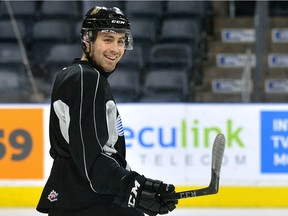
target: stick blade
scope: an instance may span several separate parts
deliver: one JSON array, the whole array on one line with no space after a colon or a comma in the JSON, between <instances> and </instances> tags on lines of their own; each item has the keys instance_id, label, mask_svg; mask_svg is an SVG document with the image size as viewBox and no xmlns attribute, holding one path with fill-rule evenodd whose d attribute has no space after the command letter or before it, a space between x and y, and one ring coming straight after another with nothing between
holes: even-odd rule
<instances>
[{"instance_id":1,"label":"stick blade","mask_svg":"<svg viewBox=\"0 0 288 216\"><path fill-rule=\"evenodd\" d=\"M218 193L219 187L219 185L220 173L223 159L225 147L225 136L222 134L218 134L215 139L213 144L212 153L212 163L211 176L212 174L211 181L209 187L208 187L211 194L215 194Z\"/></svg>"},{"instance_id":2,"label":"stick blade","mask_svg":"<svg viewBox=\"0 0 288 216\"><path fill-rule=\"evenodd\" d=\"M212 168L215 172L217 176L220 176L220 173L223 159L225 147L226 140L225 142L225 136L221 133L217 135L214 141L212 151Z\"/></svg>"}]
</instances>

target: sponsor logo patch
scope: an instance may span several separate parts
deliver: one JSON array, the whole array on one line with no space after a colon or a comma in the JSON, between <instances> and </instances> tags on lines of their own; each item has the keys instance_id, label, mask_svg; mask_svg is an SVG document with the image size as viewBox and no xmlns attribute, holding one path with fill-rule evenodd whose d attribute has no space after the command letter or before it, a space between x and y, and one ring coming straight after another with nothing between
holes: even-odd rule
<instances>
[{"instance_id":1,"label":"sponsor logo patch","mask_svg":"<svg viewBox=\"0 0 288 216\"><path fill-rule=\"evenodd\" d=\"M50 202L53 202L58 200L58 193L56 191L52 190L48 196L49 197L47 197Z\"/></svg>"}]
</instances>

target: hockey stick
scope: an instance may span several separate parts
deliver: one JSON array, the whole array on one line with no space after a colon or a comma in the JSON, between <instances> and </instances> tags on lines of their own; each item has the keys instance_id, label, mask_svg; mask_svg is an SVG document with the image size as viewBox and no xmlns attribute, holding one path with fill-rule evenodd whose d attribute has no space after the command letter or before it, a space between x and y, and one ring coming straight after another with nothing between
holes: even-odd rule
<instances>
[{"instance_id":1,"label":"hockey stick","mask_svg":"<svg viewBox=\"0 0 288 216\"><path fill-rule=\"evenodd\" d=\"M161 198L163 200L175 200L194 197L206 195L216 194L217 193L219 188L219 184L220 172L224 153L225 147L225 138L223 134L218 134L215 139L213 144L212 153L212 161L211 174L211 178L209 186L205 188L178 192L171 194L162 195Z\"/></svg>"}]
</instances>

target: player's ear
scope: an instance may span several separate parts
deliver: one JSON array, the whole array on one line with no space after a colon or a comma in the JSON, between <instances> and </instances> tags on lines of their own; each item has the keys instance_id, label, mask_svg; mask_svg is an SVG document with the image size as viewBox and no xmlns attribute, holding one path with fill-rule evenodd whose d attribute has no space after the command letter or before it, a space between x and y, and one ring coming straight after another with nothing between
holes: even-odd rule
<instances>
[{"instance_id":1,"label":"player's ear","mask_svg":"<svg viewBox=\"0 0 288 216\"><path fill-rule=\"evenodd\" d=\"M86 52L90 52L90 43L86 40L82 40L82 49Z\"/></svg>"},{"instance_id":2,"label":"player's ear","mask_svg":"<svg viewBox=\"0 0 288 216\"><path fill-rule=\"evenodd\" d=\"M86 32L83 36L82 41L82 48L84 52L88 52L89 53L91 49L91 45L90 41L91 41L90 39L92 34L91 30L90 32Z\"/></svg>"}]
</instances>

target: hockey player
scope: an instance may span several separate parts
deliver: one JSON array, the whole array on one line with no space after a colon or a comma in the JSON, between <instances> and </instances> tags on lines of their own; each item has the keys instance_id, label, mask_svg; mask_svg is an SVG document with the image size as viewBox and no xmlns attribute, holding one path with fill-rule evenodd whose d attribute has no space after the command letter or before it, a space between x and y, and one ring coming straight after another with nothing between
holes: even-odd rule
<instances>
[{"instance_id":1,"label":"hockey player","mask_svg":"<svg viewBox=\"0 0 288 216\"><path fill-rule=\"evenodd\" d=\"M175 209L177 201L162 200L160 195L174 193L174 185L166 184L161 181L147 178L130 169L125 158L125 141L120 117L108 83L107 78L115 69L119 61L126 51L133 49L133 41L130 29L130 23L121 11L117 8L96 7L88 11L84 18L81 31L83 54L81 59L75 59L72 64L58 73L52 90L49 131L51 147L50 154L53 159L53 166L48 180L44 188L37 207L38 212L46 213L50 216L141 216L145 213L149 215L165 214Z\"/></svg>"}]
</instances>

